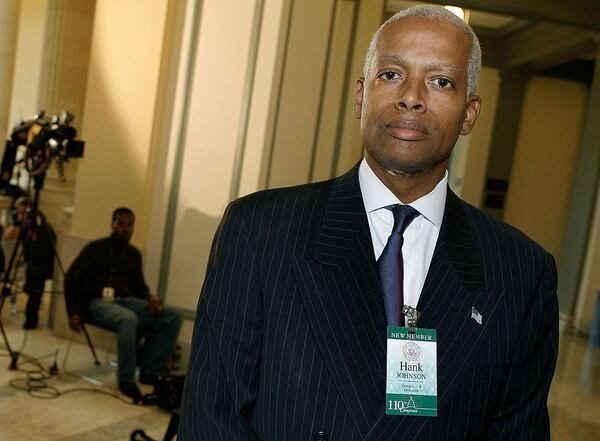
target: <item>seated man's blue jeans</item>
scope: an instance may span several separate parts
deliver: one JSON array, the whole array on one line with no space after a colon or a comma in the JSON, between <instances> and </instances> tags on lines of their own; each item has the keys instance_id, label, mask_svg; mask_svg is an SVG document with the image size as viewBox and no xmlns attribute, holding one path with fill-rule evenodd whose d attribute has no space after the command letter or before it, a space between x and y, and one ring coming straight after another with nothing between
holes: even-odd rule
<instances>
[{"instance_id":1,"label":"seated man's blue jeans","mask_svg":"<svg viewBox=\"0 0 600 441\"><path fill-rule=\"evenodd\" d=\"M145 340L140 362L141 371L150 376L161 375L165 373L168 362L172 354L182 323L182 315L176 310L165 306L159 315L151 315L148 300L131 297L117 298L112 302L98 299L91 300L88 311L90 319L94 322L117 331L118 357L118 371L119 381L123 383L133 382L135 378L136 354L138 337L143 335Z\"/></svg>"}]
</instances>

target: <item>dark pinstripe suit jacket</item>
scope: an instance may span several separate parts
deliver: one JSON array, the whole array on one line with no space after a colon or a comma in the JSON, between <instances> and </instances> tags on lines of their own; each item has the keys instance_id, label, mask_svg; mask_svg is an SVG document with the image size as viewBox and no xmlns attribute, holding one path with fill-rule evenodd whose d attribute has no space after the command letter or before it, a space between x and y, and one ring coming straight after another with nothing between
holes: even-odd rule
<instances>
[{"instance_id":1,"label":"dark pinstripe suit jacket","mask_svg":"<svg viewBox=\"0 0 600 441\"><path fill-rule=\"evenodd\" d=\"M557 357L558 323L555 262L551 256L517 230L491 219L449 192L442 227L419 303L420 326L438 329L438 417L385 416L386 318L370 234L355 168L342 177L321 183L260 192L235 201L228 207L213 244L195 326L178 440L379 440L549 440L549 427L546 400ZM484 317L481 325L471 318L472 306Z\"/></svg>"}]
</instances>

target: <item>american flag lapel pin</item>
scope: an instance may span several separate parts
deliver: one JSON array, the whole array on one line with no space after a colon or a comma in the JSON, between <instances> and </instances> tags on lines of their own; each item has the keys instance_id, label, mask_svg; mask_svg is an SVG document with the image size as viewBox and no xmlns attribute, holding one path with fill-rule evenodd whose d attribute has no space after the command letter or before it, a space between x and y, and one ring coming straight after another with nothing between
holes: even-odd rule
<instances>
[{"instance_id":1,"label":"american flag lapel pin","mask_svg":"<svg viewBox=\"0 0 600 441\"><path fill-rule=\"evenodd\" d=\"M476 308L472 306L471 317L472 318L479 324L481 325L483 320L483 317Z\"/></svg>"}]
</instances>

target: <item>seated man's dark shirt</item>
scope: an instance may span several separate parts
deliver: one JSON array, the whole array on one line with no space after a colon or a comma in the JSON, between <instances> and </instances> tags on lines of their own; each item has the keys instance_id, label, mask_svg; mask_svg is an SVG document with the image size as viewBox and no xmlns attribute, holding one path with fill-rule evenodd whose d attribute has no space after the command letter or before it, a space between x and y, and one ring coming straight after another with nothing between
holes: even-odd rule
<instances>
[{"instance_id":1,"label":"seated man's dark shirt","mask_svg":"<svg viewBox=\"0 0 600 441\"><path fill-rule=\"evenodd\" d=\"M65 277L65 299L69 317L76 314L89 319L87 312L90 301L95 298L101 298L103 289L107 287L113 287L115 297L127 297L132 296L145 299L150 299L150 291L143 278L141 254L137 248L113 236L94 241L85 246L68 270Z\"/></svg>"}]
</instances>

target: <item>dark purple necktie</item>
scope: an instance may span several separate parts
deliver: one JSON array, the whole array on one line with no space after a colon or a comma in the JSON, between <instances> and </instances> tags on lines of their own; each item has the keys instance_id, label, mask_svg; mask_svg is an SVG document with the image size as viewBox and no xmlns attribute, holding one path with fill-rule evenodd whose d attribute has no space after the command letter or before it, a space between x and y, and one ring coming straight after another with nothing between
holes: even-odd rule
<instances>
[{"instance_id":1,"label":"dark purple necktie","mask_svg":"<svg viewBox=\"0 0 600 441\"><path fill-rule=\"evenodd\" d=\"M419 213L416 209L408 205L396 205L388 207L392 210L394 218L394 224L392 232L382 253L378 260L378 264L388 325L393 326L404 326L404 320L402 316L403 298L403 259L402 255L403 235L404 231L412 221Z\"/></svg>"}]
</instances>

